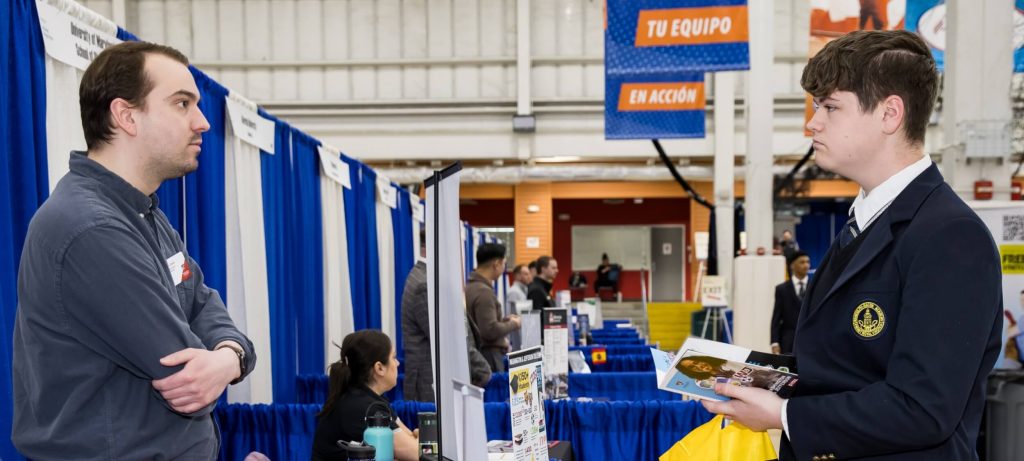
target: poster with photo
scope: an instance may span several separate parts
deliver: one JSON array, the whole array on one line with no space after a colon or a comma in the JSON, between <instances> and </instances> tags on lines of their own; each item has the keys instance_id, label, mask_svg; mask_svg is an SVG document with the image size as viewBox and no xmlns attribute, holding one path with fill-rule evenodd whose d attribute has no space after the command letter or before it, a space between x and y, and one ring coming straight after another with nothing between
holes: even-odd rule
<instances>
[{"instance_id":1,"label":"poster with photo","mask_svg":"<svg viewBox=\"0 0 1024 461\"><path fill-rule=\"evenodd\" d=\"M547 461L548 457L544 403L541 394L544 376L543 370L544 356L542 347L539 346L510 353L508 357L509 363L509 397L514 461Z\"/></svg>"},{"instance_id":2,"label":"poster with photo","mask_svg":"<svg viewBox=\"0 0 1024 461\"><path fill-rule=\"evenodd\" d=\"M544 360L544 366L545 374L543 395L545 399L561 399L569 397L569 386L568 377L569 367L568 348L569 344L568 315L568 310L564 308L548 308L543 310Z\"/></svg>"},{"instance_id":3,"label":"poster with photo","mask_svg":"<svg viewBox=\"0 0 1024 461\"><path fill-rule=\"evenodd\" d=\"M975 202L969 203L989 229L999 251L1002 271L1003 315L1003 334L1002 349L995 365L995 369L1018 369L1022 367L1020 351L1024 346L1024 337L1020 336L1024 314L1024 205L1017 202Z\"/></svg>"}]
</instances>

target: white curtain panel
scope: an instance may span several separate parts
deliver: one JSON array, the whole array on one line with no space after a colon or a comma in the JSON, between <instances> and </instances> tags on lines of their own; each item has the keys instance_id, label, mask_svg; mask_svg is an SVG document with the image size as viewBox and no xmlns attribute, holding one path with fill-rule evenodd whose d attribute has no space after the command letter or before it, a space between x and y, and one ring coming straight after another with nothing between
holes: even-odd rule
<instances>
[{"instance_id":1,"label":"white curtain panel","mask_svg":"<svg viewBox=\"0 0 1024 461\"><path fill-rule=\"evenodd\" d=\"M392 209L381 200L380 186L377 187L376 213L378 254L379 283L381 306L381 330L394 340L396 328L395 310L396 312L394 236L391 213Z\"/></svg>"},{"instance_id":2,"label":"white curtain panel","mask_svg":"<svg viewBox=\"0 0 1024 461\"><path fill-rule=\"evenodd\" d=\"M347 241L347 230L345 216L345 204L343 198L344 187L326 175L321 162L320 186L322 207L324 282L325 369L334 361L340 357L340 351L334 344L340 346L345 336L354 331L353 308L352 302ZM339 152L329 148L322 148L320 156L329 151L331 155L340 158Z\"/></svg>"},{"instance_id":3,"label":"white curtain panel","mask_svg":"<svg viewBox=\"0 0 1024 461\"><path fill-rule=\"evenodd\" d=\"M252 340L259 364L245 381L228 388L228 402L253 403L272 403L273 399L269 304L261 168L261 155L265 155L258 148L236 136L229 121L225 129L225 195L227 294L228 310L236 326ZM229 97L254 110L256 105L232 93Z\"/></svg>"},{"instance_id":4,"label":"white curtain panel","mask_svg":"<svg viewBox=\"0 0 1024 461\"><path fill-rule=\"evenodd\" d=\"M45 58L46 88L46 114L47 148L49 186L51 192L58 182L69 170L70 150L86 150L86 145L81 120L78 93L83 71L63 62L55 60L47 54ZM116 37L118 25L75 2L67 0L47 0L45 3L103 32Z\"/></svg>"}]
</instances>

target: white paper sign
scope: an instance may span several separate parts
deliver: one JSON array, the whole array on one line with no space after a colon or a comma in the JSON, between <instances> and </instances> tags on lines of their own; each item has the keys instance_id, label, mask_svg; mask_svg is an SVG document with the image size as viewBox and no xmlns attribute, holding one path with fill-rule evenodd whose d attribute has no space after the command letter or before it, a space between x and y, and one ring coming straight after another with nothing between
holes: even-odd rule
<instances>
[{"instance_id":1,"label":"white paper sign","mask_svg":"<svg viewBox=\"0 0 1024 461\"><path fill-rule=\"evenodd\" d=\"M418 197L410 193L410 200L412 211L413 218L415 221L420 223L425 222L424 207L420 202L419 197Z\"/></svg>"},{"instance_id":2,"label":"white paper sign","mask_svg":"<svg viewBox=\"0 0 1024 461\"><path fill-rule=\"evenodd\" d=\"M544 402L541 397L540 389L544 380L543 353L540 347L533 348L508 354L509 366L509 398L514 457L515 461L548 461Z\"/></svg>"},{"instance_id":3,"label":"white paper sign","mask_svg":"<svg viewBox=\"0 0 1024 461\"><path fill-rule=\"evenodd\" d=\"M397 208L397 190L393 187L388 179L378 176L376 184L378 192L378 197L382 203L392 209Z\"/></svg>"},{"instance_id":4,"label":"white paper sign","mask_svg":"<svg viewBox=\"0 0 1024 461\"><path fill-rule=\"evenodd\" d=\"M99 30L87 24L44 2L37 1L36 5L46 53L54 59L84 71L96 56L106 48L122 42L115 36Z\"/></svg>"},{"instance_id":5,"label":"white paper sign","mask_svg":"<svg viewBox=\"0 0 1024 461\"><path fill-rule=\"evenodd\" d=\"M273 121L261 117L258 113L227 95L226 103L234 134L242 140L270 154L275 154L275 125Z\"/></svg>"},{"instance_id":6,"label":"white paper sign","mask_svg":"<svg viewBox=\"0 0 1024 461\"><path fill-rule=\"evenodd\" d=\"M702 304L706 307L721 307L728 306L728 302L726 286L726 279L721 276L709 276L704 276L701 289L702 299Z\"/></svg>"},{"instance_id":7,"label":"white paper sign","mask_svg":"<svg viewBox=\"0 0 1024 461\"><path fill-rule=\"evenodd\" d=\"M662 254L665 255L671 255L672 253L672 244L670 243L663 243L662 250Z\"/></svg>"},{"instance_id":8,"label":"white paper sign","mask_svg":"<svg viewBox=\"0 0 1024 461\"><path fill-rule=\"evenodd\" d=\"M709 255L709 242L710 236L709 232L694 232L694 247L697 260L707 260Z\"/></svg>"},{"instance_id":9,"label":"white paper sign","mask_svg":"<svg viewBox=\"0 0 1024 461\"><path fill-rule=\"evenodd\" d=\"M348 164L340 159L339 155L331 149L320 145L318 148L319 155L324 174L347 189L351 189L351 179Z\"/></svg>"},{"instance_id":10,"label":"white paper sign","mask_svg":"<svg viewBox=\"0 0 1024 461\"><path fill-rule=\"evenodd\" d=\"M540 238L538 237L527 237L525 242L527 248L539 248L540 246Z\"/></svg>"}]
</instances>

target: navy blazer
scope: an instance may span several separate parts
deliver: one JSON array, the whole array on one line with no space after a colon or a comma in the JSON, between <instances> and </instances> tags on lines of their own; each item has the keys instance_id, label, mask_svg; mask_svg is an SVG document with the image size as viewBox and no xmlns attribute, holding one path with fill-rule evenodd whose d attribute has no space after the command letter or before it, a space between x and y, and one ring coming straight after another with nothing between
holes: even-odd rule
<instances>
[{"instance_id":1,"label":"navy blazer","mask_svg":"<svg viewBox=\"0 0 1024 461\"><path fill-rule=\"evenodd\" d=\"M780 459L817 460L844 459L897 460L977 460L976 445L986 393L986 381L999 353L1002 323L1001 271L997 248L984 222L947 186L934 164L911 182L878 218L858 250L832 286L814 286L837 248L835 241L811 286L813 290L828 290L816 305L810 305L815 295L810 290L802 305L795 340L795 352L800 380L787 408L789 434L783 437Z\"/></svg>"},{"instance_id":2,"label":"navy blazer","mask_svg":"<svg viewBox=\"0 0 1024 461\"><path fill-rule=\"evenodd\" d=\"M770 338L772 343L779 343L782 353L787 354L792 353L794 337L800 310L801 300L797 292L791 277L786 281L775 287L774 307L771 321ZM809 292L809 278L808 283L804 288L804 296Z\"/></svg>"}]
</instances>

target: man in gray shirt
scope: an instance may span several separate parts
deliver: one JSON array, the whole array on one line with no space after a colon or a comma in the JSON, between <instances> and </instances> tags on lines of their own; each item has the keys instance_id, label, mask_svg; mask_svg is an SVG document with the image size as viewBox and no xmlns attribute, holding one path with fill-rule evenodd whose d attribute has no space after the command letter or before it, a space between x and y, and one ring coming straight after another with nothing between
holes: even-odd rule
<instances>
[{"instance_id":1,"label":"man in gray shirt","mask_svg":"<svg viewBox=\"0 0 1024 461\"><path fill-rule=\"evenodd\" d=\"M242 380L255 364L252 344L233 324L218 293L204 284L202 272L157 205L156 190L164 180L183 176L197 168L202 136L210 127L197 105L199 93L184 56L169 47L128 41L101 52L85 72L80 89L80 105L88 153L72 153L69 172L32 219L25 242L18 279L18 309L13 338L13 442L22 454L33 459L215 459L220 447L211 411L228 384Z\"/></svg>"}]
</instances>

